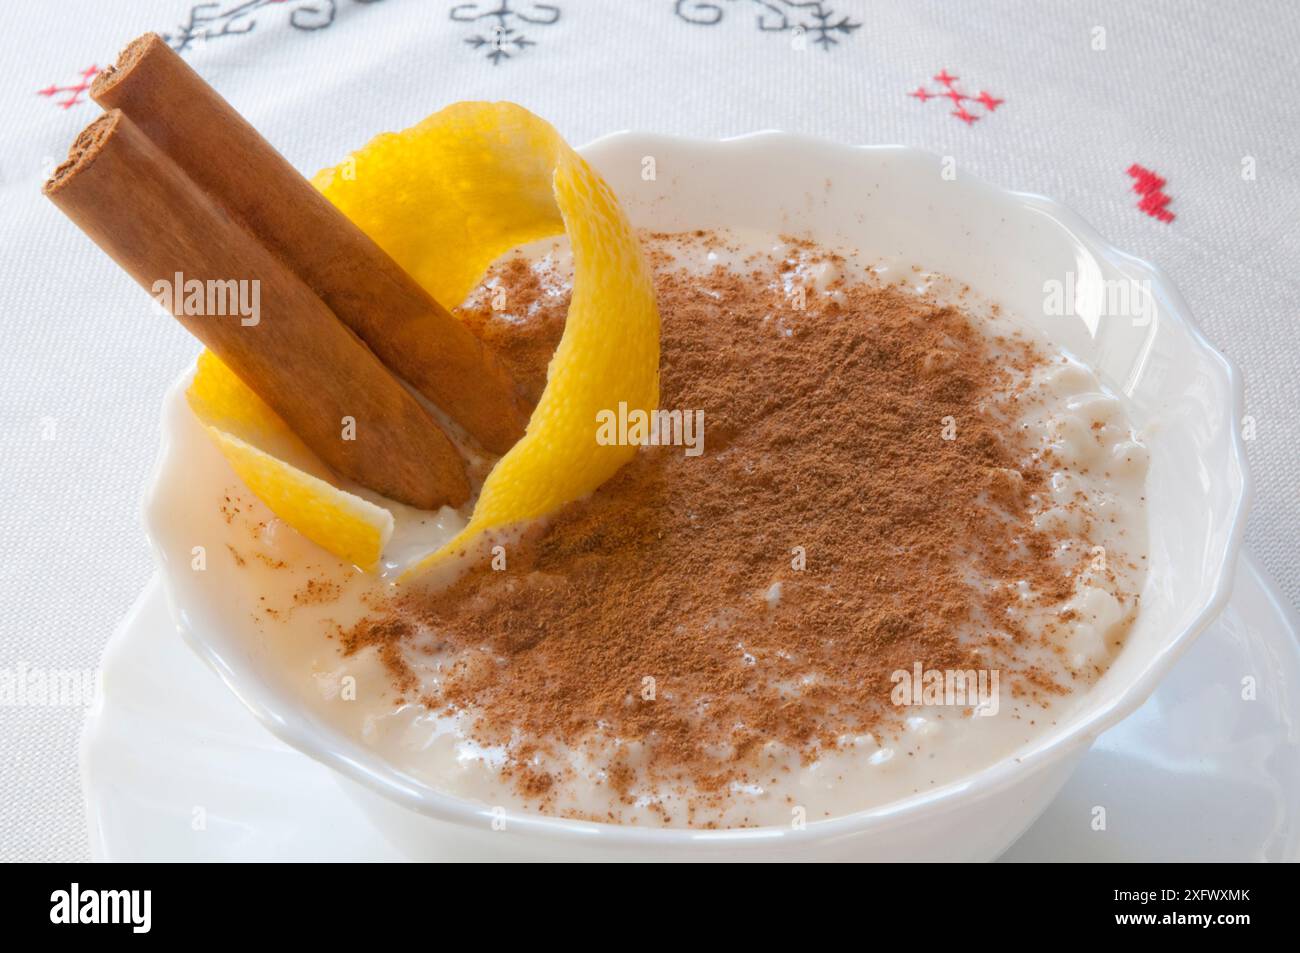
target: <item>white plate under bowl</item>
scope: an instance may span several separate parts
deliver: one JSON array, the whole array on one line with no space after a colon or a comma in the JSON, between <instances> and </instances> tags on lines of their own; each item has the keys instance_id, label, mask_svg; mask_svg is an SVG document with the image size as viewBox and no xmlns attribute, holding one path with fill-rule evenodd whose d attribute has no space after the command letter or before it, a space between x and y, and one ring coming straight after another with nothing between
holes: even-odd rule
<instances>
[{"instance_id":1,"label":"white plate under bowl","mask_svg":"<svg viewBox=\"0 0 1300 953\"><path fill-rule=\"evenodd\" d=\"M256 596L229 573L190 571L191 548L213 522L213 502L193 488L213 455L198 456L192 426L176 388L165 411L165 444L145 515L167 595L185 637L252 712L283 740L340 772L357 801L395 840L432 855L592 858L984 859L998 855L1042 813L1096 737L1142 705L1176 659L1227 602L1243 528L1248 482L1239 428L1243 404L1240 377L1198 332L1177 292L1156 269L1114 249L1077 216L1048 199L1012 193L964 175L948 178L939 156L900 147L855 148L804 137L766 133L716 143L627 133L608 137L582 150L616 190L635 225L662 230L725 227L808 234L830 245L855 247L868 257L945 273L1045 331L1051 339L1088 363L1124 402L1152 452L1147 496L1150 525L1149 569L1139 616L1122 651L1079 709L1033 743L959 782L859 813L810 823L806 827L729 831L664 830L571 821L522 812L501 816L485 805L451 797L398 770L361 742L306 708L246 621ZM1138 287L1155 313L1142 320L1102 314L1106 282ZM1047 317L1044 309L1046 281L1069 283L1082 291L1076 316ZM655 157L656 178L643 179L646 156ZM512 836L498 836L502 820Z\"/></svg>"},{"instance_id":2,"label":"white plate under bowl","mask_svg":"<svg viewBox=\"0 0 1300 953\"><path fill-rule=\"evenodd\" d=\"M1248 558L1241 561L1231 603L1134 715L1101 737L1048 810L1001 859L1013 861L1296 861L1300 854L1300 621ZM220 681L179 639L157 580L152 581L113 637L103 659L105 694L85 726L82 761L92 858L105 861L374 861L411 859L373 827L338 785L334 772L276 739L247 713ZM1241 698L1241 679L1256 678L1255 700ZM1106 809L1105 829L1095 827L1097 807Z\"/></svg>"}]
</instances>

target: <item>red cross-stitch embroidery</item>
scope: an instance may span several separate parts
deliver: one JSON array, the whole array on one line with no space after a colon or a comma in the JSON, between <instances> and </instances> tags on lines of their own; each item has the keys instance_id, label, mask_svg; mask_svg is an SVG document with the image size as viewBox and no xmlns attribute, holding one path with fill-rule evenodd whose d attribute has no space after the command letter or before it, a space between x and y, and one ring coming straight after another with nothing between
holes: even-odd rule
<instances>
[{"instance_id":1,"label":"red cross-stitch embroidery","mask_svg":"<svg viewBox=\"0 0 1300 953\"><path fill-rule=\"evenodd\" d=\"M959 77L949 74L947 70L942 70L932 78L942 87L934 91L928 89L923 85L908 94L924 103L931 99L948 99L954 108L950 114L968 125L972 125L982 117L968 109L965 103L979 104L988 112L994 112L1006 100L995 97L982 89L978 95L972 95L959 89L956 84Z\"/></svg>"},{"instance_id":2,"label":"red cross-stitch embroidery","mask_svg":"<svg viewBox=\"0 0 1300 953\"><path fill-rule=\"evenodd\" d=\"M1140 210L1162 222L1172 222L1176 216L1166 209L1172 198L1163 192L1166 181L1155 173L1137 164L1132 164L1126 173L1134 179L1133 190L1142 197L1137 206Z\"/></svg>"},{"instance_id":3,"label":"red cross-stitch embroidery","mask_svg":"<svg viewBox=\"0 0 1300 953\"><path fill-rule=\"evenodd\" d=\"M60 94L67 94L61 99L57 100L56 104L65 110L85 101L84 94L91 86L93 78L99 71L98 65L90 65L79 74L79 79L74 85L62 86L53 84L38 91L38 95L49 97L54 97Z\"/></svg>"}]
</instances>

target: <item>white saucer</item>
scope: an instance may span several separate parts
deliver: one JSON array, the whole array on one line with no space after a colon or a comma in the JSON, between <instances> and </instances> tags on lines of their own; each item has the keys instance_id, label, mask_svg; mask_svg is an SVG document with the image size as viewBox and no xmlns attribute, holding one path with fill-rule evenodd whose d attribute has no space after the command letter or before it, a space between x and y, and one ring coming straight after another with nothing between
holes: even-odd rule
<instances>
[{"instance_id":1,"label":"white saucer","mask_svg":"<svg viewBox=\"0 0 1300 953\"><path fill-rule=\"evenodd\" d=\"M1004 860L1294 860L1300 857L1300 622L1248 556L1242 556L1231 602L1137 712L1101 737L1044 816L1004 855ZM148 586L105 649L103 695L88 717L82 741L82 771L93 858L113 861L406 860L366 821L339 787L331 770L273 738L177 636L157 579ZM1256 700L1242 700L1243 678L1255 678ZM1099 807L1104 809L1105 831L1094 830Z\"/></svg>"}]
</instances>

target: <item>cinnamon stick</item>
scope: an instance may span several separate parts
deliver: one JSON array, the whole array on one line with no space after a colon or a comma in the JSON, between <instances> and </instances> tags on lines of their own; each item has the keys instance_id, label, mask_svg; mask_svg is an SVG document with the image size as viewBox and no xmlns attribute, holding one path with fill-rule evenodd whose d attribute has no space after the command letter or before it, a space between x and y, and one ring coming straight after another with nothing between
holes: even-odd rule
<instances>
[{"instance_id":1,"label":"cinnamon stick","mask_svg":"<svg viewBox=\"0 0 1300 953\"><path fill-rule=\"evenodd\" d=\"M195 313L184 305L185 288L171 288L173 314L276 411L302 440L338 473L394 499L423 508L462 503L470 493L462 462L455 448L423 407L299 277L232 218L118 110L111 110L85 129L43 190L47 196L140 284L155 294L162 283L254 281L260 309L255 321L241 313Z\"/></svg>"},{"instance_id":2,"label":"cinnamon stick","mask_svg":"<svg viewBox=\"0 0 1300 953\"><path fill-rule=\"evenodd\" d=\"M203 189L241 221L321 298L389 367L460 424L489 451L503 454L522 434L529 414L508 374L478 338L419 286L391 257L316 190L261 135L156 34L147 34L128 44L115 65L97 76L90 95L106 109L119 108Z\"/></svg>"}]
</instances>

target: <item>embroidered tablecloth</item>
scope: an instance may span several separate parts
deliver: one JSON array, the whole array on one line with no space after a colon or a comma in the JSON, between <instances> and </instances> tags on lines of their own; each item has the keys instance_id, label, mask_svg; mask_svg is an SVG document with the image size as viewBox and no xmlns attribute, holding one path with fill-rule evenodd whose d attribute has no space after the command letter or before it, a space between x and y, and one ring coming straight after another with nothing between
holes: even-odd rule
<instances>
[{"instance_id":1,"label":"embroidered tablecloth","mask_svg":"<svg viewBox=\"0 0 1300 953\"><path fill-rule=\"evenodd\" d=\"M1081 212L1118 246L1165 266L1210 337L1245 370L1256 498L1248 543L1294 604L1300 597L1297 449L1300 445L1300 280L1300 98L1292 76L1300 35L1300 8L1288 3L1064 2L1030 4L907 0L603 0L213 0L12 0L0 46L0 97L7 120L0 129L0 317L5 327L0 363L4 490L0 497L4 615L0 623L0 676L30 670L93 671L106 639L151 572L138 506L158 441L158 412L164 390L198 349L176 323L157 319L143 293L38 194L41 182L97 108L86 99L88 83L131 37L157 30L304 172L330 164L380 130L406 126L454 99L511 99L548 118L574 144L624 128L717 138L773 127L857 143L907 143L955 157L960 168L999 184L1053 196ZM88 854L75 756L83 708L28 704L0 706L0 859L77 859Z\"/></svg>"}]
</instances>

